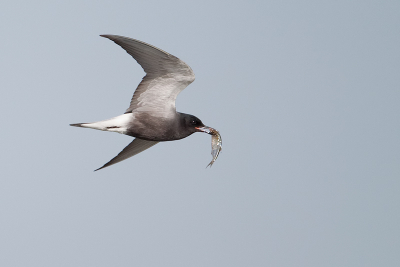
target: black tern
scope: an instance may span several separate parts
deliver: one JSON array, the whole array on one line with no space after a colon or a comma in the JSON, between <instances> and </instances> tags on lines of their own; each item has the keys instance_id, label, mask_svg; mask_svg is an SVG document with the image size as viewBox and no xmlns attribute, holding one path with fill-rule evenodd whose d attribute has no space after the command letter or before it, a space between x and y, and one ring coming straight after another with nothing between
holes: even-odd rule
<instances>
[{"instance_id":1,"label":"black tern","mask_svg":"<svg viewBox=\"0 0 400 267\"><path fill-rule=\"evenodd\" d=\"M177 112L175 106L176 96L195 80L195 76L191 68L184 62L178 58L156 47L141 41L121 36L113 35L99 35L113 41L120 46L138 62L144 70L146 74L135 91L131 100L129 108L122 115L106 120L90 123L85 123L69 124L72 126L90 128L105 131L115 132L136 138L115 157L101 167L95 170L96 171L120 162L137 154L163 141L171 141L185 138L196 132L204 132L212 135L212 153L213 158L207 167L212 165L218 156L222 146L222 141L221 136L218 131L210 127L204 125L201 120L193 115Z\"/></svg>"}]
</instances>

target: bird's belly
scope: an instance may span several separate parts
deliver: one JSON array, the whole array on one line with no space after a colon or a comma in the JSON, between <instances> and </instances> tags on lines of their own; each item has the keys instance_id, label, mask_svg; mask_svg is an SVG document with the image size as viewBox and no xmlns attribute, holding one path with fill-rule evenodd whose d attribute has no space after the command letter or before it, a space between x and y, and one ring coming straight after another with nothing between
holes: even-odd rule
<instances>
[{"instance_id":1,"label":"bird's belly","mask_svg":"<svg viewBox=\"0 0 400 267\"><path fill-rule=\"evenodd\" d=\"M175 131L176 128L172 120L149 116L148 114L135 114L135 119L128 128L126 134L127 135L150 141L168 141L180 139L176 135Z\"/></svg>"},{"instance_id":2,"label":"bird's belly","mask_svg":"<svg viewBox=\"0 0 400 267\"><path fill-rule=\"evenodd\" d=\"M179 139L174 133L170 134L165 128L161 129L162 128L155 128L150 127L146 128L142 128L130 129L126 132L126 136L127 135L138 138L151 141L170 141Z\"/></svg>"}]
</instances>

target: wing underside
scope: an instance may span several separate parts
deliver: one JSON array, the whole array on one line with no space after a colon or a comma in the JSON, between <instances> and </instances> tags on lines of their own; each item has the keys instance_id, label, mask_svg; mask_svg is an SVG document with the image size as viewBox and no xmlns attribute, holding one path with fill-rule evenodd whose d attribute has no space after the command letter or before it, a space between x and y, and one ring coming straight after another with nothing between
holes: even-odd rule
<instances>
[{"instance_id":1,"label":"wing underside","mask_svg":"<svg viewBox=\"0 0 400 267\"><path fill-rule=\"evenodd\" d=\"M195 78L193 71L187 64L178 58L164 51L146 43L133 39L121 36L113 35L100 35L109 39L119 45L139 63L147 74L137 88L133 96L129 108L125 111L128 113L139 109L139 111L150 111L154 114L167 114L172 111L175 112L175 102L177 95L191 83Z\"/></svg>"},{"instance_id":2,"label":"wing underside","mask_svg":"<svg viewBox=\"0 0 400 267\"><path fill-rule=\"evenodd\" d=\"M159 142L155 141L150 141L137 138L136 138L127 146L115 157L101 167L95 170L96 171L107 167L122 161L131 157L155 145Z\"/></svg>"}]
</instances>

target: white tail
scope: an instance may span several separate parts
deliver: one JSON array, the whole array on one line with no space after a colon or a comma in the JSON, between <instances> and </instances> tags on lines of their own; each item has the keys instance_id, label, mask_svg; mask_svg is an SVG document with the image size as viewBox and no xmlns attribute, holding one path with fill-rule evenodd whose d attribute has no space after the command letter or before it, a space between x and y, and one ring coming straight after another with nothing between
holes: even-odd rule
<instances>
[{"instance_id":1,"label":"white tail","mask_svg":"<svg viewBox=\"0 0 400 267\"><path fill-rule=\"evenodd\" d=\"M91 123L86 123L70 124L70 126L89 128L105 131L109 131L116 132L123 134L125 134L128 127L129 122L130 122L134 119L132 113L127 113L129 114L124 114L110 119Z\"/></svg>"}]
</instances>

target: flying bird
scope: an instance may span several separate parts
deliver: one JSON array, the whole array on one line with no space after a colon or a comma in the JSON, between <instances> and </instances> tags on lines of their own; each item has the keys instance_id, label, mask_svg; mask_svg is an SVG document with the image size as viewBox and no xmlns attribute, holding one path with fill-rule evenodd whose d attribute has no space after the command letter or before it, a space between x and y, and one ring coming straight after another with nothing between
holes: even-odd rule
<instances>
[{"instance_id":1,"label":"flying bird","mask_svg":"<svg viewBox=\"0 0 400 267\"><path fill-rule=\"evenodd\" d=\"M178 58L156 47L141 41L121 36L113 35L99 35L113 41L120 46L138 62L144 70L146 74L138 86L134 93L129 106L125 113L116 117L98 122L70 124L71 126L89 128L105 131L115 132L136 138L115 157L101 167L95 170L96 171L120 162L133 156L163 141L171 141L185 138L196 132L203 132L212 135L212 154L213 158L208 166L212 165L218 156L222 146L222 140L219 132L212 128L204 125L200 119L193 115L177 112L175 106L176 98L181 91L194 81L195 76L191 68L184 62Z\"/></svg>"}]
</instances>

